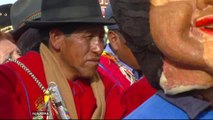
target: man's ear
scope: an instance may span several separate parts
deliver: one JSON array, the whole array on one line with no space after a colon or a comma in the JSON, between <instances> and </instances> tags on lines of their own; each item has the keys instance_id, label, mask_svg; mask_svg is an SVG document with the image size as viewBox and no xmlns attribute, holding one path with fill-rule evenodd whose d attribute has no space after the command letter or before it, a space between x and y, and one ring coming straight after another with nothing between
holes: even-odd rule
<instances>
[{"instance_id":1,"label":"man's ear","mask_svg":"<svg viewBox=\"0 0 213 120\"><path fill-rule=\"evenodd\" d=\"M108 31L108 36L110 44L112 48L115 52L118 50L119 46L119 41L120 43L119 36L116 32L115 32L111 30Z\"/></svg>"},{"instance_id":2,"label":"man's ear","mask_svg":"<svg viewBox=\"0 0 213 120\"><path fill-rule=\"evenodd\" d=\"M50 45L54 50L59 51L62 45L64 38L64 33L60 30L56 28L55 28L51 30L50 30L49 34L50 38Z\"/></svg>"}]
</instances>

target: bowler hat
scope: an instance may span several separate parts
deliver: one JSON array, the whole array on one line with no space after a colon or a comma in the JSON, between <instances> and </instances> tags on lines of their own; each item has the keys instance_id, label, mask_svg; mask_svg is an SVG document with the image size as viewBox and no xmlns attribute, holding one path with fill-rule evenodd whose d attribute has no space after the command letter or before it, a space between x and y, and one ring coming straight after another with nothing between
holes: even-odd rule
<instances>
[{"instance_id":1,"label":"bowler hat","mask_svg":"<svg viewBox=\"0 0 213 120\"><path fill-rule=\"evenodd\" d=\"M11 21L14 31L11 32L15 40L17 40L21 35L23 33L28 29L28 26L26 26L25 21L32 21L37 20L41 18L41 0L18 0L12 5L11 10Z\"/></svg>"},{"instance_id":2,"label":"bowler hat","mask_svg":"<svg viewBox=\"0 0 213 120\"><path fill-rule=\"evenodd\" d=\"M0 8L0 31L4 32L8 32L12 30L12 28L10 18L10 9L12 5L13 4L3 4L5 5L1 5Z\"/></svg>"},{"instance_id":3,"label":"bowler hat","mask_svg":"<svg viewBox=\"0 0 213 120\"><path fill-rule=\"evenodd\" d=\"M109 24L113 24L115 23L114 20L110 20L103 18L101 11L100 5L98 1L99 0L44 0L42 1L41 12L41 20L37 21L26 21L26 23L29 27L38 28L48 27L61 25L62 24L67 24L86 23L92 23L105 25Z\"/></svg>"}]
</instances>

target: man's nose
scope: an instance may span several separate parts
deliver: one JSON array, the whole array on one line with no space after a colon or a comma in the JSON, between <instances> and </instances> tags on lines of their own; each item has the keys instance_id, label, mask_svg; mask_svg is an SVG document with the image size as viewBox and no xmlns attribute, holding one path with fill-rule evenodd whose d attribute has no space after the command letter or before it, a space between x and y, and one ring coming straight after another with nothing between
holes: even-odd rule
<instances>
[{"instance_id":1,"label":"man's nose","mask_svg":"<svg viewBox=\"0 0 213 120\"><path fill-rule=\"evenodd\" d=\"M99 37L97 36L96 38L95 36L91 43L92 49L92 51L98 54L101 54L103 50L103 41L102 43L103 40Z\"/></svg>"},{"instance_id":2,"label":"man's nose","mask_svg":"<svg viewBox=\"0 0 213 120\"><path fill-rule=\"evenodd\" d=\"M209 5L213 5L213 0L197 0L196 3L196 7L201 10L205 8Z\"/></svg>"}]
</instances>

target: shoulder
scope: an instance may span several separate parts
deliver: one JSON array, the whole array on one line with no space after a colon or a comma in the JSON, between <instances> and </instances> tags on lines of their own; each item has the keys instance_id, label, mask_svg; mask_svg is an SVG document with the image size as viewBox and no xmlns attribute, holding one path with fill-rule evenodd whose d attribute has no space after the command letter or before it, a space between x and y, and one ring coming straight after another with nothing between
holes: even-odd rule
<instances>
[{"instance_id":1,"label":"shoulder","mask_svg":"<svg viewBox=\"0 0 213 120\"><path fill-rule=\"evenodd\" d=\"M125 118L126 119L136 119L134 118L141 119L188 119L188 117L186 113L182 110L168 101L156 94L155 94L142 104Z\"/></svg>"},{"instance_id":2,"label":"shoulder","mask_svg":"<svg viewBox=\"0 0 213 120\"><path fill-rule=\"evenodd\" d=\"M0 84L1 82L0 86L1 92L4 91L8 93L9 94L14 94L18 93L19 90L22 89L23 83L22 79L20 79L20 77L19 72L15 70L15 68L10 64L12 63L7 63L3 65L0 65Z\"/></svg>"},{"instance_id":3,"label":"shoulder","mask_svg":"<svg viewBox=\"0 0 213 120\"><path fill-rule=\"evenodd\" d=\"M19 87L29 83L30 85L32 82L28 80L31 79L29 75L23 68L23 66L20 66L16 63L12 62L8 62L8 63L0 65L0 81L2 84L0 85L1 87L1 89L7 89L11 88L12 89L17 88L21 88ZM39 54L34 52L30 52L25 55L19 58L18 61L25 66L39 79L43 80L45 77L44 72L41 71L43 71L43 67L41 59Z\"/></svg>"},{"instance_id":4,"label":"shoulder","mask_svg":"<svg viewBox=\"0 0 213 120\"><path fill-rule=\"evenodd\" d=\"M23 83L19 77L17 73L12 67L7 64L3 64L5 65L0 65L0 94L1 98L0 103L0 112L1 110L0 118L7 118L5 119L11 118L9 119L16 118L29 118L27 110L28 110L26 104L26 97L25 95ZM8 104L9 103L11 104Z\"/></svg>"},{"instance_id":5,"label":"shoulder","mask_svg":"<svg viewBox=\"0 0 213 120\"><path fill-rule=\"evenodd\" d=\"M14 72L12 65L11 67L7 62L6 64L0 65L0 81L2 81L1 84L5 79L6 81L4 82L8 82L12 81L16 82L14 80L14 77L15 79L17 75L15 70Z\"/></svg>"}]
</instances>

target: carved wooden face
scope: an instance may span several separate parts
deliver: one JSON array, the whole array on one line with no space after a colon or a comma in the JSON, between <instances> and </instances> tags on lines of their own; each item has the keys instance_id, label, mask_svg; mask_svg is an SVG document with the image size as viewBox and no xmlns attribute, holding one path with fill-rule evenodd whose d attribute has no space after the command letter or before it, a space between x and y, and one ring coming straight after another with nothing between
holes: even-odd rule
<instances>
[{"instance_id":1,"label":"carved wooden face","mask_svg":"<svg viewBox=\"0 0 213 120\"><path fill-rule=\"evenodd\" d=\"M193 89L200 89L207 88L213 86L213 0L151 0L150 21L150 27L152 35L156 44L163 54L164 56L164 70L161 81L161 85L168 94L174 94L186 91Z\"/></svg>"}]
</instances>

